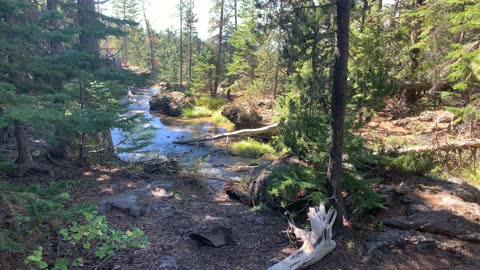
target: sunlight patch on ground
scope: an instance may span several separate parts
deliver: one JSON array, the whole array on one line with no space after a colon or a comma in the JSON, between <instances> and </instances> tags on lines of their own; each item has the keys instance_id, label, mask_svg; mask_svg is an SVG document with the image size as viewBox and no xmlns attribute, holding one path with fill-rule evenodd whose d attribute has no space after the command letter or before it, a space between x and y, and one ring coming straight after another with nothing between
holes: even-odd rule
<instances>
[{"instance_id":1,"label":"sunlight patch on ground","mask_svg":"<svg viewBox=\"0 0 480 270\"><path fill-rule=\"evenodd\" d=\"M101 193L113 193L114 192L113 188L103 188L101 191Z\"/></svg>"},{"instance_id":2,"label":"sunlight patch on ground","mask_svg":"<svg viewBox=\"0 0 480 270\"><path fill-rule=\"evenodd\" d=\"M101 174L100 176L95 179L98 181L103 181L110 180L111 178L109 175L105 174Z\"/></svg>"}]
</instances>

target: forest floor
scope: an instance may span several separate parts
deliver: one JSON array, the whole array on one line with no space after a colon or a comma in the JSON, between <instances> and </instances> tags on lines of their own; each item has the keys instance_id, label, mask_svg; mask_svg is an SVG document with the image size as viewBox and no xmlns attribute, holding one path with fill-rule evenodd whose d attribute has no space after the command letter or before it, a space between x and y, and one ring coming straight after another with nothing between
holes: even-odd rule
<instances>
[{"instance_id":1,"label":"forest floor","mask_svg":"<svg viewBox=\"0 0 480 270\"><path fill-rule=\"evenodd\" d=\"M165 256L173 257L179 269L264 269L296 251L295 245L291 244L285 232L287 224L281 213L269 210L255 211L237 201L230 200L225 194L211 192L204 181L175 174L151 174L138 170L112 166L93 166L80 169L73 166L68 169L57 167L57 178L62 179L76 179L82 184L71 193L71 205L83 202L96 204L118 195L147 190L153 194L162 190L172 196L159 196L158 200L168 206L166 210L135 218L124 211L112 210L107 212L107 219L114 227L126 230L136 227L142 229L149 238L151 245L145 249L120 251L106 261L87 261L84 269L165 269ZM480 191L470 186L394 173L386 173L384 182L377 187L377 191L386 196L387 208L370 215L355 223L353 228L346 229L334 238L337 243L337 248L312 269L480 269ZM189 238L189 233L215 225L225 226L232 230L235 244L216 248L201 245ZM23 254L12 253L0 265L0 269L22 269ZM19 184L50 182L46 176L33 175L22 179L2 179ZM56 240L48 244L54 246Z\"/></svg>"}]
</instances>

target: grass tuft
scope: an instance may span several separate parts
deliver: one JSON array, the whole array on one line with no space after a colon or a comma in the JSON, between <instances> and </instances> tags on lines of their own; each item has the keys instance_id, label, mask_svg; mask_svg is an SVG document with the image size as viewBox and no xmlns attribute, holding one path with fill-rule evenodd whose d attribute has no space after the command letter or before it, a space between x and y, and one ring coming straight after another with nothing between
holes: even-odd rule
<instances>
[{"instance_id":1,"label":"grass tuft","mask_svg":"<svg viewBox=\"0 0 480 270\"><path fill-rule=\"evenodd\" d=\"M223 98L208 96L204 96L197 98L195 101L195 105L197 106L204 107L212 111L218 110L219 109L225 104L225 100Z\"/></svg>"},{"instance_id":2,"label":"grass tuft","mask_svg":"<svg viewBox=\"0 0 480 270\"><path fill-rule=\"evenodd\" d=\"M213 113L212 111L204 107L200 107L196 106L195 107L185 108L182 111L182 116L185 117L207 117L212 115Z\"/></svg>"},{"instance_id":3,"label":"grass tuft","mask_svg":"<svg viewBox=\"0 0 480 270\"><path fill-rule=\"evenodd\" d=\"M242 156L256 158L261 157L267 154L274 154L275 152L274 148L271 146L251 139L247 139L239 142L237 142L231 145L231 148L233 152L234 153Z\"/></svg>"},{"instance_id":4,"label":"grass tuft","mask_svg":"<svg viewBox=\"0 0 480 270\"><path fill-rule=\"evenodd\" d=\"M221 110L217 110L219 111L215 111L212 115L212 118L214 122L219 123L224 123L228 122L228 119L221 114Z\"/></svg>"}]
</instances>

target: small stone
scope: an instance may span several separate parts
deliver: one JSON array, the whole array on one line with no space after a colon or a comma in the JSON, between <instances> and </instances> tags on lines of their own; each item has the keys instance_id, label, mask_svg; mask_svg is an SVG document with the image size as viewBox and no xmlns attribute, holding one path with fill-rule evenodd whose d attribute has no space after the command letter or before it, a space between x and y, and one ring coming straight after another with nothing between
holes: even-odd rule
<instances>
[{"instance_id":1,"label":"small stone","mask_svg":"<svg viewBox=\"0 0 480 270\"><path fill-rule=\"evenodd\" d=\"M421 113L419 117L419 120L423 122L432 122L436 117L436 116L435 112L429 111L425 111Z\"/></svg>"},{"instance_id":2,"label":"small stone","mask_svg":"<svg viewBox=\"0 0 480 270\"><path fill-rule=\"evenodd\" d=\"M174 270L178 269L176 258L171 256L160 256L158 260L159 262L159 268L157 269L168 270Z\"/></svg>"}]
</instances>

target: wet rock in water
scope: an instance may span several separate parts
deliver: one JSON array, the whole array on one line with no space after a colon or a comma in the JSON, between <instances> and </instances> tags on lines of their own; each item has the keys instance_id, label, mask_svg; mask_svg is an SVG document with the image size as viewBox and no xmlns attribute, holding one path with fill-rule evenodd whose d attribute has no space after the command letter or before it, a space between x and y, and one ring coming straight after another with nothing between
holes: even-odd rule
<instances>
[{"instance_id":1,"label":"wet rock in water","mask_svg":"<svg viewBox=\"0 0 480 270\"><path fill-rule=\"evenodd\" d=\"M111 209L117 209L128 214L129 215L134 217L147 216L156 213L165 213L172 214L175 210L171 204L165 201L165 198L173 197L173 193L160 187L153 187L149 184L147 187L127 192L107 198L101 201L98 207L98 213L104 215Z\"/></svg>"},{"instance_id":2,"label":"wet rock in water","mask_svg":"<svg viewBox=\"0 0 480 270\"><path fill-rule=\"evenodd\" d=\"M235 125L236 129L258 128L263 126L262 122L262 118L254 107L250 104L245 104L238 105L230 105L225 107L221 113L225 117Z\"/></svg>"},{"instance_id":3,"label":"wet rock in water","mask_svg":"<svg viewBox=\"0 0 480 270\"><path fill-rule=\"evenodd\" d=\"M171 256L160 256L158 260L159 264L158 269L167 270L174 270L178 269L177 262L176 258Z\"/></svg>"},{"instance_id":4,"label":"wet rock in water","mask_svg":"<svg viewBox=\"0 0 480 270\"><path fill-rule=\"evenodd\" d=\"M189 234L190 238L204 245L212 246L214 247L218 247L230 244L234 244L233 235L231 229L221 226L216 226L204 229L196 233Z\"/></svg>"},{"instance_id":5,"label":"wet rock in water","mask_svg":"<svg viewBox=\"0 0 480 270\"><path fill-rule=\"evenodd\" d=\"M152 111L158 111L165 114L172 116L180 116L183 108L191 106L190 98L187 98L185 94L180 92L170 92L168 93L164 93L152 96L149 102L151 112Z\"/></svg>"}]
</instances>

